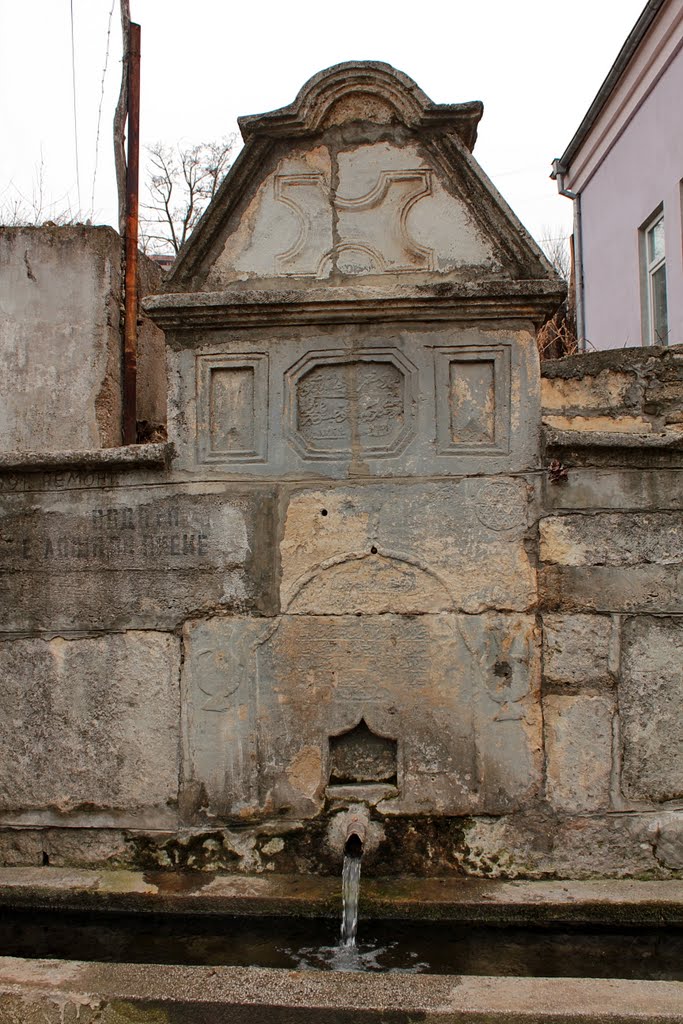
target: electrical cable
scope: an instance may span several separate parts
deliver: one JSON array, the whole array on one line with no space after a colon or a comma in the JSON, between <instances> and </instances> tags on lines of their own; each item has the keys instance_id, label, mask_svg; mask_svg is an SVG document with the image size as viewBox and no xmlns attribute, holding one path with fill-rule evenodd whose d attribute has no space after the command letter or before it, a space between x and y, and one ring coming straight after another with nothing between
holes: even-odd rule
<instances>
[{"instance_id":1,"label":"electrical cable","mask_svg":"<svg viewBox=\"0 0 683 1024\"><path fill-rule=\"evenodd\" d=\"M110 50L110 43L112 19L116 0L112 0L112 5L109 14L107 34L105 60L102 74L101 85L101 91L98 112L96 136L94 168L90 210L91 219L94 215L94 203L96 180L98 165L99 143L100 137L101 119L104 97L105 79L108 65Z\"/></svg>"},{"instance_id":2,"label":"electrical cable","mask_svg":"<svg viewBox=\"0 0 683 1024\"><path fill-rule=\"evenodd\" d=\"M75 152L77 190L78 202L78 215L81 216L81 200L80 179L79 160L77 114L76 85L75 48L73 0L70 0L71 43L72 71L72 81L73 103Z\"/></svg>"}]
</instances>

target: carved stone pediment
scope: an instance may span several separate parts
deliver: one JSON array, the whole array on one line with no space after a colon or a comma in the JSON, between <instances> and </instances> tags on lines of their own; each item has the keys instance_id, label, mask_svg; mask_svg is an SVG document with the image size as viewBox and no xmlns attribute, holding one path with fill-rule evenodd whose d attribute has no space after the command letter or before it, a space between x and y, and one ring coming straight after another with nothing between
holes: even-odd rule
<instances>
[{"instance_id":1,"label":"carved stone pediment","mask_svg":"<svg viewBox=\"0 0 683 1024\"><path fill-rule=\"evenodd\" d=\"M166 288L177 293L206 295L214 326L252 316L255 290L277 308L277 319L288 304L304 310L327 294L350 285L368 287L391 302L398 285L404 301L428 293L433 307L475 287L479 301L504 311L508 295L515 309L526 302L533 319L543 318L560 300L563 287L545 258L471 156L482 103L435 105L406 75L378 62L351 62L328 69L309 80L291 105L269 113L239 119L246 144L172 270ZM147 305L152 316L165 326L179 324L178 300L155 298ZM345 307L352 317L354 302Z\"/></svg>"}]
</instances>

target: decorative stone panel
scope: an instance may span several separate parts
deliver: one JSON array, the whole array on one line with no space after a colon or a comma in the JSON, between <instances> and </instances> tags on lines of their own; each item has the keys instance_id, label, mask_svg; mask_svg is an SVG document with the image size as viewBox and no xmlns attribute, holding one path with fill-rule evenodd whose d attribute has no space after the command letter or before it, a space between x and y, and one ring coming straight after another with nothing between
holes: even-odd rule
<instances>
[{"instance_id":1,"label":"decorative stone panel","mask_svg":"<svg viewBox=\"0 0 683 1024\"><path fill-rule=\"evenodd\" d=\"M507 453L509 444L510 350L504 346L488 348L483 347L435 349L435 359L438 451L442 454L482 453L486 452Z\"/></svg>"},{"instance_id":2,"label":"decorative stone panel","mask_svg":"<svg viewBox=\"0 0 683 1024\"><path fill-rule=\"evenodd\" d=\"M255 353L248 356L202 356L197 359L197 432L199 461L220 463L263 462L267 456L268 422L268 356L264 353Z\"/></svg>"},{"instance_id":3,"label":"decorative stone panel","mask_svg":"<svg viewBox=\"0 0 683 1024\"><path fill-rule=\"evenodd\" d=\"M362 328L350 326L213 333L209 344L194 349L170 350L172 390L169 402L170 436L177 453L176 469L251 478L310 477L312 473L329 478L450 476L531 469L537 457L537 437L531 427L539 391L534 379L537 358L530 333L491 329L485 332L447 323L399 330L388 324Z\"/></svg>"},{"instance_id":4,"label":"decorative stone panel","mask_svg":"<svg viewBox=\"0 0 683 1024\"><path fill-rule=\"evenodd\" d=\"M514 615L461 616L442 613L409 618L393 615L287 615L270 622L245 619L195 621L186 625L183 681L185 810L190 814L244 819L272 814L297 818L315 816L322 808L328 786L334 787L333 739L364 724L371 734L396 745L395 781L387 774L379 808L386 814L496 812L518 808L536 792L540 781L540 661L533 617ZM376 800L375 777L360 798Z\"/></svg>"}]
</instances>

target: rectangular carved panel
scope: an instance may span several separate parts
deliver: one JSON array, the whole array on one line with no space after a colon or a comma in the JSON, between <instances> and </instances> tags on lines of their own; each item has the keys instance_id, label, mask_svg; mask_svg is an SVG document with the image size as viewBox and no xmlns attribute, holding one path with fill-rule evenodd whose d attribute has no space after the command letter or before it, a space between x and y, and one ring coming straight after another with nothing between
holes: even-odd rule
<instances>
[{"instance_id":1,"label":"rectangular carved panel","mask_svg":"<svg viewBox=\"0 0 683 1024\"><path fill-rule=\"evenodd\" d=\"M472 361L454 360L449 364L450 432L452 443L495 443L495 417L494 364L493 360Z\"/></svg>"},{"instance_id":2,"label":"rectangular carved panel","mask_svg":"<svg viewBox=\"0 0 683 1024\"><path fill-rule=\"evenodd\" d=\"M213 451L240 452L254 449L255 440L254 377L254 367L236 367L234 368L213 368L210 377L210 429L211 447Z\"/></svg>"},{"instance_id":3,"label":"rectangular carved panel","mask_svg":"<svg viewBox=\"0 0 683 1024\"><path fill-rule=\"evenodd\" d=\"M437 445L440 454L490 453L494 454L507 453L509 448L510 394L510 354L508 346L500 346L435 349Z\"/></svg>"},{"instance_id":4,"label":"rectangular carved panel","mask_svg":"<svg viewBox=\"0 0 683 1024\"><path fill-rule=\"evenodd\" d=\"M268 410L267 356L263 354L251 354L246 356L202 356L197 360L197 433L199 460L203 462L265 462L267 450Z\"/></svg>"}]
</instances>

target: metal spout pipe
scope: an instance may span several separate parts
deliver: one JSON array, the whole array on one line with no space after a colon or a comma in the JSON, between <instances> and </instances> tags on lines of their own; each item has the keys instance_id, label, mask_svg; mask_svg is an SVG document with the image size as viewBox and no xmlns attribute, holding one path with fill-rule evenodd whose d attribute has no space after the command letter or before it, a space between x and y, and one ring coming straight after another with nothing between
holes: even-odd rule
<instances>
[{"instance_id":1,"label":"metal spout pipe","mask_svg":"<svg viewBox=\"0 0 683 1024\"><path fill-rule=\"evenodd\" d=\"M362 856L366 839L367 829L367 815L354 814L348 821L344 846L344 855L348 857L359 858Z\"/></svg>"}]
</instances>

